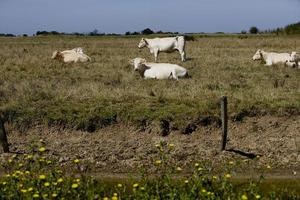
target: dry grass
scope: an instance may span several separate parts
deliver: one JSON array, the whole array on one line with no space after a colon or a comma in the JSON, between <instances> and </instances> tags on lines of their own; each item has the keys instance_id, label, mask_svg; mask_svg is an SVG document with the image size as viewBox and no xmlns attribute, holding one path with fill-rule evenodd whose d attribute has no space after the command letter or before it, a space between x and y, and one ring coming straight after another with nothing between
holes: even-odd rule
<instances>
[{"instance_id":1,"label":"dry grass","mask_svg":"<svg viewBox=\"0 0 300 200\"><path fill-rule=\"evenodd\" d=\"M271 67L267 67L258 62L254 62L250 59L258 48L270 51L287 52L300 51L300 36L286 37L260 36L241 39L235 36L223 37L204 37L187 43L187 57L191 59L184 63L180 63L180 57L179 53L167 54L160 54L159 61L181 64L190 71L192 79L174 81L142 80L132 69L127 60L136 57L143 57L151 61L155 60L146 48L139 52L137 47L140 37L46 37L24 38L0 38L0 106L8 115L13 123L20 127L27 127L34 124L61 125L68 127L82 129L96 129L115 122L130 123L143 119L155 120L165 118L180 122L189 120L204 114L215 115L219 113L218 99L223 95L227 95L229 99L229 109L231 114L237 113L243 110L264 110L273 113L282 110L300 110L300 70L289 68L282 65ZM53 51L73 48L82 46L86 53L93 59L93 63L83 64L72 64L66 65L50 59Z\"/></svg>"}]
</instances>

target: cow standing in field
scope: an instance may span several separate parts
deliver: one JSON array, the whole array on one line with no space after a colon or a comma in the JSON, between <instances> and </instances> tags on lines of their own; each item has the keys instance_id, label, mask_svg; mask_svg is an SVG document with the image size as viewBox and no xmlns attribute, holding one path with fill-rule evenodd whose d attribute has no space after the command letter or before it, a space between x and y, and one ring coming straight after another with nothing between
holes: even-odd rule
<instances>
[{"instance_id":1,"label":"cow standing in field","mask_svg":"<svg viewBox=\"0 0 300 200\"><path fill-rule=\"evenodd\" d=\"M181 56L181 59L183 63L186 59L185 48L185 41L184 36L175 36L177 37L158 38L150 39L142 38L138 46L138 48L148 47L150 49L150 53L154 54L155 58L155 62L157 62L157 60L159 52L168 52L166 53L172 52L176 50L178 50Z\"/></svg>"},{"instance_id":2,"label":"cow standing in field","mask_svg":"<svg viewBox=\"0 0 300 200\"><path fill-rule=\"evenodd\" d=\"M145 79L173 79L178 80L178 78L190 78L189 74L185 68L175 64L165 63L148 63L145 59L141 58L136 58L130 61L130 63L134 66L134 70L139 72L140 75Z\"/></svg>"}]
</instances>

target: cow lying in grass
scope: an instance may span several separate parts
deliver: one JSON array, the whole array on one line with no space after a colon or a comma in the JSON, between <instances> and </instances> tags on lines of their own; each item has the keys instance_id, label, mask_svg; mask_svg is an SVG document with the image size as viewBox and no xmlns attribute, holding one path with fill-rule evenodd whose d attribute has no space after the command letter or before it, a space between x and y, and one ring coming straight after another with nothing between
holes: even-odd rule
<instances>
[{"instance_id":1,"label":"cow lying in grass","mask_svg":"<svg viewBox=\"0 0 300 200\"><path fill-rule=\"evenodd\" d=\"M134 70L139 72L140 75L145 79L173 79L178 80L178 78L190 78L186 69L185 68L175 64L163 63L148 63L145 59L141 58L136 58L130 61L130 63L134 66Z\"/></svg>"},{"instance_id":2,"label":"cow lying in grass","mask_svg":"<svg viewBox=\"0 0 300 200\"><path fill-rule=\"evenodd\" d=\"M278 64L284 64L291 67L295 67L297 63L289 61L291 60L291 54L287 53L282 53L266 52L262 50L259 49L254 55L252 59L255 60L263 60L266 64L264 65L269 66L270 66Z\"/></svg>"},{"instance_id":3,"label":"cow lying in grass","mask_svg":"<svg viewBox=\"0 0 300 200\"><path fill-rule=\"evenodd\" d=\"M69 63L74 62L74 63L81 62L86 62L91 61L91 58L85 54L83 53L83 49L81 48L75 48L71 50L59 51L54 51L52 57L52 59L56 59L61 61L65 63Z\"/></svg>"},{"instance_id":4,"label":"cow lying in grass","mask_svg":"<svg viewBox=\"0 0 300 200\"><path fill-rule=\"evenodd\" d=\"M150 49L150 53L154 54L155 58L155 62L157 62L157 60L159 52L172 52L176 50L178 50L181 56L181 60L184 62L186 60L185 56L185 41L184 36L177 36L175 37L158 38L150 39L142 38L138 46L138 48L148 47Z\"/></svg>"}]
</instances>

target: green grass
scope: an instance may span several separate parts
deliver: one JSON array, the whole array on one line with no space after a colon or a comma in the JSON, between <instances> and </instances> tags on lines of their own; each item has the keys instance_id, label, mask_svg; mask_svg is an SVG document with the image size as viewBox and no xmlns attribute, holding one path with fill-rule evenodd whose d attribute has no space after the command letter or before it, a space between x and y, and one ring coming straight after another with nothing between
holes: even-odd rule
<instances>
[{"instance_id":1,"label":"green grass","mask_svg":"<svg viewBox=\"0 0 300 200\"><path fill-rule=\"evenodd\" d=\"M187 57L192 59L182 64L178 53L159 54L159 61L180 64L189 70L193 78L178 81L166 80L162 81L154 80L144 80L132 71L133 67L128 64L128 60L137 57L143 57L150 61L154 60L148 49L138 50L137 46L140 37L66 37L0 38L0 109L7 114L12 124L22 129L39 124L53 126L59 125L68 128L73 128L92 131L114 123L135 123L141 119L151 120L169 119L181 124L200 115L219 115L218 99L223 95L227 95L229 99L229 111L231 115L246 110L263 110L274 114L281 110L300 110L300 70L289 68L281 65L272 67L267 67L260 63L250 60L258 48L270 51L286 52L300 51L300 36L254 36L243 38L233 35L222 34L222 36L195 36L197 41L187 41ZM92 63L66 65L50 59L53 51L73 48L82 46L86 53L93 59Z\"/></svg>"}]
</instances>

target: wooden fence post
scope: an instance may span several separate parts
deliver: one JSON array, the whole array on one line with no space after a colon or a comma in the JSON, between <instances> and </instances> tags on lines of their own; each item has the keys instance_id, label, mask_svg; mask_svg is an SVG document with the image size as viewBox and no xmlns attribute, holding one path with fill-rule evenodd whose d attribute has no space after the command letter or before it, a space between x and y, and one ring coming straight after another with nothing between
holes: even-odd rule
<instances>
[{"instance_id":1,"label":"wooden fence post","mask_svg":"<svg viewBox=\"0 0 300 200\"><path fill-rule=\"evenodd\" d=\"M3 148L4 153L8 153L9 151L9 144L8 144L6 131L4 125L4 121L1 117L0 115L0 142Z\"/></svg>"},{"instance_id":2,"label":"wooden fence post","mask_svg":"<svg viewBox=\"0 0 300 200\"><path fill-rule=\"evenodd\" d=\"M227 97L225 96L224 95L221 99L221 112L222 128L222 136L221 147L221 151L224 151L226 147L227 140L228 126L228 119L227 106L228 102L227 101Z\"/></svg>"}]
</instances>

